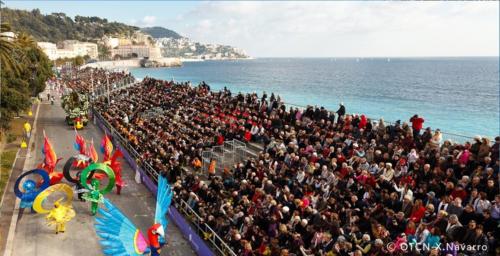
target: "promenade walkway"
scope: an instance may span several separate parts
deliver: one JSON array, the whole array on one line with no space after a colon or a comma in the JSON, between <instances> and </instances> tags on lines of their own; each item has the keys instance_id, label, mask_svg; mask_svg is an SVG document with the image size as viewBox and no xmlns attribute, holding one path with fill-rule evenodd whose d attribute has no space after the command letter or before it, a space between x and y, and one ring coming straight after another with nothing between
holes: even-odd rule
<instances>
[{"instance_id":1,"label":"promenade walkway","mask_svg":"<svg viewBox=\"0 0 500 256\"><path fill-rule=\"evenodd\" d=\"M9 232L14 232L7 244L11 243L12 252L7 252L3 255L102 255L100 246L93 225L95 220L89 213L89 203L74 200L73 206L77 214L73 220L68 223L66 232L58 235L54 234L54 228L47 226L43 214L33 214L28 211L18 217L16 228ZM64 120L65 116L58 99L53 107L46 101L40 105L36 127L36 132L30 158L26 160L26 169L31 169L42 161L41 147L43 142L43 129L51 141L58 156L64 159L57 165L57 170L61 171L66 160L77 152L72 148L75 134L73 129L65 124ZM141 184L137 184L134 179L134 173L126 162L122 160L123 172L123 178L126 184L120 196L116 195L115 190L106 196L116 205L145 233L154 220L155 199L149 191ZM195 255L188 242L182 236L178 228L170 221L167 232L167 239L169 243L162 251L162 255ZM97 150L103 133L90 122L87 127L79 132L88 142L93 138ZM12 197L14 193L9 186L7 193ZM17 176L11 179L11 187ZM0 248L1 253L5 248Z\"/></svg>"}]
</instances>

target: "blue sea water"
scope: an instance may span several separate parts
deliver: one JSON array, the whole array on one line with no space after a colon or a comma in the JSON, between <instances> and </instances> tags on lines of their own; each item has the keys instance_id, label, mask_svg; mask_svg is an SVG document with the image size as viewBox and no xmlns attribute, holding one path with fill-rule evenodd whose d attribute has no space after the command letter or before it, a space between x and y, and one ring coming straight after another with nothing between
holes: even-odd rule
<instances>
[{"instance_id":1,"label":"blue sea water","mask_svg":"<svg viewBox=\"0 0 500 256\"><path fill-rule=\"evenodd\" d=\"M414 113L424 117L426 127L439 128L444 132L472 136L477 134L492 137L499 135L499 59L495 57L478 57L476 58L366 58L362 59L350 58L261 58L250 60L187 62L178 68L152 68L148 69L134 68L129 70L138 78L148 76L162 79L180 81L191 81L193 85L205 80L214 89L220 89L226 86L234 92L256 92L260 94L264 91L277 94L287 103L302 105L319 105L336 111L339 103L343 101L348 113L363 113L375 120L381 117L388 121L402 120L407 121Z\"/></svg>"}]
</instances>

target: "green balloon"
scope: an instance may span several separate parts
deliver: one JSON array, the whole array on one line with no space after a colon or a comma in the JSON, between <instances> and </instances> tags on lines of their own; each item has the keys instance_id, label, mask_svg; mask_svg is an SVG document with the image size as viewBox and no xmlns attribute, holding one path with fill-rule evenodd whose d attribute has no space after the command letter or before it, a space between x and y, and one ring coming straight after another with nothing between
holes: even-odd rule
<instances>
[{"instance_id":1,"label":"green balloon","mask_svg":"<svg viewBox=\"0 0 500 256\"><path fill-rule=\"evenodd\" d=\"M80 176L80 180L83 187L89 190L93 190L88 186L87 182L89 174L91 171L95 171L99 170L104 172L108 177L109 181L107 186L102 190L99 190L100 193L105 194L111 191L113 188L115 184L115 175L112 169L107 165L103 163L92 163L83 170Z\"/></svg>"}]
</instances>

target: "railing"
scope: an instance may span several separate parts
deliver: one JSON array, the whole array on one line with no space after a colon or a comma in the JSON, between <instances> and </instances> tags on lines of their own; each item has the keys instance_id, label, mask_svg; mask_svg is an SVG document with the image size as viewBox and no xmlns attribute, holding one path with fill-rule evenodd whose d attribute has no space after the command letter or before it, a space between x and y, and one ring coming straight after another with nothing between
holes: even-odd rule
<instances>
[{"instance_id":1,"label":"railing","mask_svg":"<svg viewBox=\"0 0 500 256\"><path fill-rule=\"evenodd\" d=\"M204 171L208 171L210 165L212 161L215 161L215 172L221 172L225 168L230 168L236 163L246 160L246 144L243 142L235 139L228 141L224 141L223 145L215 146L209 149L202 152L202 167Z\"/></svg>"},{"instance_id":2,"label":"railing","mask_svg":"<svg viewBox=\"0 0 500 256\"><path fill-rule=\"evenodd\" d=\"M217 233L205 223L203 223L203 220L185 201L181 200L178 203L178 207L185 217L188 217L192 225L193 225L197 228L198 232L201 236L206 238L205 240L210 242L213 248L217 250L221 255L236 256L236 255ZM134 159L140 159L140 155L130 143L117 132L105 118L103 118L101 114L96 111L93 111L94 118L98 119L111 134L110 134L121 146L125 148ZM157 178L159 174L149 163L142 161L137 161L138 163L155 182L158 182Z\"/></svg>"},{"instance_id":3,"label":"railing","mask_svg":"<svg viewBox=\"0 0 500 256\"><path fill-rule=\"evenodd\" d=\"M124 138L122 136L119 132L116 131L106 119L101 116L101 114L94 110L95 111L92 111L94 118L100 119L99 120L108 130L111 134L110 135L122 145L131 155L134 159L140 159L140 155L134 147L130 145L130 143ZM149 163L142 161L137 161L140 166L145 170L152 179L156 182L158 181L157 178L159 174Z\"/></svg>"},{"instance_id":4,"label":"railing","mask_svg":"<svg viewBox=\"0 0 500 256\"><path fill-rule=\"evenodd\" d=\"M181 199L176 200L177 204L178 203L177 207L183 215L189 219L191 224L197 229L199 235L203 237L205 241L209 241L213 247L220 255L229 256L235 256L237 255L211 227L207 225L201 217L191 208L187 202Z\"/></svg>"},{"instance_id":5,"label":"railing","mask_svg":"<svg viewBox=\"0 0 500 256\"><path fill-rule=\"evenodd\" d=\"M136 84L136 83L135 79L131 77L127 77L117 82L109 84L109 91L110 93L115 91L118 90L127 88ZM93 90L93 96L95 99L105 95L108 93L108 87L107 85L103 85L98 87Z\"/></svg>"}]
</instances>

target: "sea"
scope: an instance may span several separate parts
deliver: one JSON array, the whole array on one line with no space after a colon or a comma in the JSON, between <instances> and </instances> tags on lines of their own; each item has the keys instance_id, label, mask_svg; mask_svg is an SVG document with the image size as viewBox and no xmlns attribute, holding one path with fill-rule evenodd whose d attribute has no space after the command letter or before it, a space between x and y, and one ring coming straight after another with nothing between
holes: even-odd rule
<instances>
[{"instance_id":1,"label":"sea","mask_svg":"<svg viewBox=\"0 0 500 256\"><path fill-rule=\"evenodd\" d=\"M499 122L499 57L451 57L449 58L259 58L244 60L219 60L196 62L185 62L182 67L172 68L135 68L129 69L135 77L141 79L147 76L165 80L190 81L194 86L203 81L211 86L212 90L219 90L227 86L232 92L253 92L279 95L284 102L291 105L306 106L323 106L328 109L336 111L342 101L348 113L365 114L373 120L383 119L389 122L400 120L404 122L417 113L425 119L424 126L442 130L446 138L461 141L477 135L486 136L492 139L500 134Z\"/></svg>"}]
</instances>

